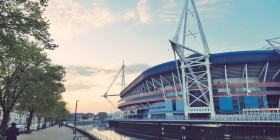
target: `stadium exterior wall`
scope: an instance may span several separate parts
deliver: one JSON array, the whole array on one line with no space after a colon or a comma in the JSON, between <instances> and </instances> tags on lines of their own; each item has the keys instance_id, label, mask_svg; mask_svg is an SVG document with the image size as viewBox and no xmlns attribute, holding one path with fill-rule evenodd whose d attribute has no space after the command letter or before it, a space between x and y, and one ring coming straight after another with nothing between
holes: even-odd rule
<instances>
[{"instance_id":1,"label":"stadium exterior wall","mask_svg":"<svg viewBox=\"0 0 280 140\"><path fill-rule=\"evenodd\" d=\"M278 107L280 99L280 56L276 51L270 50L258 50L256 51L248 51L232 52L213 54L210 57L214 99L215 112L218 114L242 114L244 109L259 108L273 108ZM121 92L121 99L118 103L118 108L124 112L124 117L129 118L157 118L178 117L182 117L183 113L183 103L180 82L175 61L170 61L153 67L145 71L141 74ZM181 64L177 60L179 66Z\"/></svg>"}]
</instances>

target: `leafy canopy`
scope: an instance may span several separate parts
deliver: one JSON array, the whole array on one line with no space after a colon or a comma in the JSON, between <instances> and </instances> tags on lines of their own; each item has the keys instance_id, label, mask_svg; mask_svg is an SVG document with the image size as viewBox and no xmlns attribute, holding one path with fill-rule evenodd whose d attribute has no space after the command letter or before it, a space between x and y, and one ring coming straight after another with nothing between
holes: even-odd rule
<instances>
[{"instance_id":1,"label":"leafy canopy","mask_svg":"<svg viewBox=\"0 0 280 140\"><path fill-rule=\"evenodd\" d=\"M50 49L55 49L59 45L54 44L52 39L50 38L50 34L48 30L50 24L48 20L43 16L44 8L47 4L47 1L42 0L38 1L34 0L35 1L23 0L6 0L0 4L0 42L8 45L13 44L13 38L20 38L29 39L37 42L43 46L43 48ZM12 39L9 37L14 36Z\"/></svg>"}]
</instances>

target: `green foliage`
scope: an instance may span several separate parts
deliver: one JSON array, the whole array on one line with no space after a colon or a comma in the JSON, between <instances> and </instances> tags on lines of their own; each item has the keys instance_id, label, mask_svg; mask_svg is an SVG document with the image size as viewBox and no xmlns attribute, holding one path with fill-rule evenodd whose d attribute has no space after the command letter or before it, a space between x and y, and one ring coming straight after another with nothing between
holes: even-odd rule
<instances>
[{"instance_id":1,"label":"green foliage","mask_svg":"<svg viewBox=\"0 0 280 140\"><path fill-rule=\"evenodd\" d=\"M56 65L52 65L47 62L38 67L34 67L27 75L26 81L28 84L26 88L25 93L19 99L17 103L16 109L22 111L26 111L30 112L34 111L36 114L41 116L41 117L55 120L59 120L67 118L69 113L66 107L66 103L62 101L61 93L65 91L65 87L62 83L65 75L65 70L62 66ZM27 124L28 127L31 124Z\"/></svg>"},{"instance_id":2,"label":"green foliage","mask_svg":"<svg viewBox=\"0 0 280 140\"><path fill-rule=\"evenodd\" d=\"M31 117L34 112L39 116L50 118L66 118L70 112L66 108L66 103L62 100L61 93L65 91L65 87L62 83L65 75L65 71L63 67L58 65L52 65L46 54L43 51L43 49L53 49L59 46L54 44L48 31L49 27L49 23L45 17L43 17L44 7L47 7L48 0L5 0L0 2L0 106L3 112L3 117L1 123L1 136L6 129L10 113L14 108L16 106L18 110L24 111L28 111L31 113Z\"/></svg>"},{"instance_id":3,"label":"green foliage","mask_svg":"<svg viewBox=\"0 0 280 140\"><path fill-rule=\"evenodd\" d=\"M35 43L30 43L25 40L18 40L14 43L16 45L11 46L4 46L0 44L0 66L1 64L0 71L0 103L1 107L5 110L5 109L9 110L10 109L14 106L15 102L20 96L25 91L28 84L28 74L31 70L40 65L44 62L47 61L46 55L42 53L42 49L38 48Z\"/></svg>"},{"instance_id":4,"label":"green foliage","mask_svg":"<svg viewBox=\"0 0 280 140\"><path fill-rule=\"evenodd\" d=\"M47 1L43 0L38 1L20 0L13 1L13 0L9 1L7 0L1 3L0 4L0 42L3 44L10 45L8 44L13 44L14 38L18 38L27 39L31 38L40 44L44 46L44 48L51 49L58 47L58 45L54 44L53 43L53 39L50 38L50 33L48 32L49 26L50 25L48 21L43 15L44 10L43 8L47 5Z\"/></svg>"},{"instance_id":5,"label":"green foliage","mask_svg":"<svg viewBox=\"0 0 280 140\"><path fill-rule=\"evenodd\" d=\"M90 119L89 118L89 116L87 114L83 114L81 118L84 120Z\"/></svg>"},{"instance_id":6,"label":"green foliage","mask_svg":"<svg viewBox=\"0 0 280 140\"><path fill-rule=\"evenodd\" d=\"M51 65L49 64L44 66L42 64L40 67L36 67L29 71L31 73L27 73L27 77L26 82L27 82L26 93L22 95L19 101L18 102L17 109L27 111L31 110L43 109L47 108L46 105L49 106L47 102L51 102L51 100L60 100L61 98L60 92L61 93L65 91L65 87L64 86L61 82L63 81L63 77L65 76L65 71L63 67L58 65Z\"/></svg>"},{"instance_id":7,"label":"green foliage","mask_svg":"<svg viewBox=\"0 0 280 140\"><path fill-rule=\"evenodd\" d=\"M31 71L36 68L49 61L44 53L42 48L38 48L36 43L32 42L29 42L25 39L19 39L13 38L14 42L9 45L3 44L0 41L0 105L3 111L3 118L1 124L1 132L3 132L7 126L7 123L9 118L9 114L14 107L20 96L26 92L28 84L33 79L29 77Z\"/></svg>"},{"instance_id":8,"label":"green foliage","mask_svg":"<svg viewBox=\"0 0 280 140\"><path fill-rule=\"evenodd\" d=\"M108 116L109 115L105 112L99 112L96 116L101 120L106 119Z\"/></svg>"},{"instance_id":9,"label":"green foliage","mask_svg":"<svg viewBox=\"0 0 280 140\"><path fill-rule=\"evenodd\" d=\"M65 75L65 71L63 67L58 65L52 65L46 55L43 51L43 49L38 47L38 43L29 41L29 40L22 37L18 37L14 32L8 32L5 34L10 35L9 38L12 43L8 43L0 39L0 105L3 110L3 118L1 122L1 132L2 136L9 120L9 114L16 104L18 109L27 111L31 112L36 110L38 106L43 109L49 107L49 105L53 105L61 100L61 92L65 91L64 85L61 83Z\"/></svg>"}]
</instances>

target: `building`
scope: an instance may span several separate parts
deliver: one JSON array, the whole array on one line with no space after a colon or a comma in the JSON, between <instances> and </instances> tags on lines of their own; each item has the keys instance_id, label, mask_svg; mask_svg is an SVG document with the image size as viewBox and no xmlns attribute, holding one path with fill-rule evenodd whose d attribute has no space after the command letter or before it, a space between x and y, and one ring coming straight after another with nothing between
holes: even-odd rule
<instances>
[{"instance_id":1,"label":"building","mask_svg":"<svg viewBox=\"0 0 280 140\"><path fill-rule=\"evenodd\" d=\"M257 50L253 51L247 51L229 52L213 54L210 55L210 67L215 114L242 114L245 109L262 109L279 107L280 103L280 55L274 50ZM124 118L179 118L184 116L184 103L182 95L182 90L180 81L181 70L177 71L175 60L152 67L145 71L140 75L121 92L120 96L121 98L118 103L118 108L123 111ZM203 106L203 104L207 102L207 98L197 98L197 96L204 96L197 93L199 92L197 87L189 81L189 91L191 96L188 97L194 106ZM205 70L205 67L196 66L198 67L193 67L193 72L198 73ZM200 80L201 84L207 86L207 77L201 75ZM193 118L200 117L206 117L203 112L202 114L197 113L189 116ZM178 61L178 67L180 67L180 62ZM192 54L189 59L195 56Z\"/></svg>"},{"instance_id":2,"label":"building","mask_svg":"<svg viewBox=\"0 0 280 140\"><path fill-rule=\"evenodd\" d=\"M237 139L258 138L262 139L271 138L279 139L280 113L280 52L278 46L280 37L266 40L274 50L261 50L230 52L211 54L208 46L195 4L194 0L186 0L175 34L170 42L174 55L176 61L172 61L157 65L145 71L119 93L121 98L118 102L118 107L122 112L115 113L113 118L109 121L109 126L116 128L117 131L126 134L136 135L142 138L153 139Z\"/></svg>"}]
</instances>

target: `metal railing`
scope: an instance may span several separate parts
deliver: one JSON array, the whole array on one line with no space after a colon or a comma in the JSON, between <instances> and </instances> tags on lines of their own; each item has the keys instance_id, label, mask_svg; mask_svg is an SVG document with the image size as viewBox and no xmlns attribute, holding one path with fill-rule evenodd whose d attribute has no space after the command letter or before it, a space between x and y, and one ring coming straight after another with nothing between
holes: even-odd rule
<instances>
[{"instance_id":1,"label":"metal railing","mask_svg":"<svg viewBox=\"0 0 280 140\"><path fill-rule=\"evenodd\" d=\"M280 124L280 108L263 108L259 109L243 109L243 110L242 114L216 114L215 117L211 118L186 118L182 115L178 116L177 115L152 117L136 118L125 118L122 112L118 112L113 115L111 119L114 120L168 120L187 121L199 121L197 120L206 121L226 122L254 122L258 121L263 122L279 122Z\"/></svg>"}]
</instances>

